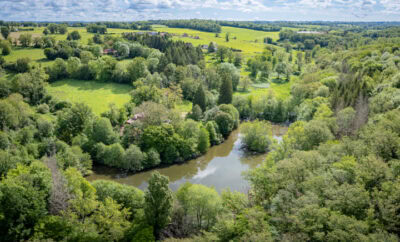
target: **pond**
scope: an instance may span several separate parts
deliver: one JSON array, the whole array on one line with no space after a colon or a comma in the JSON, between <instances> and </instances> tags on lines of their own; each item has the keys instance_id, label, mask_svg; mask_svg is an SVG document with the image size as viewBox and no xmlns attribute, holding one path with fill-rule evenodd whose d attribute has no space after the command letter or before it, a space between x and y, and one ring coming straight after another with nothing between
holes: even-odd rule
<instances>
[{"instance_id":1,"label":"pond","mask_svg":"<svg viewBox=\"0 0 400 242\"><path fill-rule=\"evenodd\" d=\"M170 181L170 186L172 190L177 190L179 186L187 182L215 187L218 192L228 188L234 191L245 192L249 189L249 183L244 179L243 172L256 167L265 159L266 154L249 154L241 149L242 143L239 129L233 131L227 140L222 144L210 148L206 154L196 159L191 160L182 164L178 164L162 168L153 169L148 171L132 174L125 174L118 170L106 167L94 167L92 175L86 178L90 181L101 179L106 180L110 180L144 189L147 187L147 182L152 172L157 170L162 174L169 177ZM273 134L274 138L280 141L282 136L286 133L287 129L285 126L273 125Z\"/></svg>"}]
</instances>

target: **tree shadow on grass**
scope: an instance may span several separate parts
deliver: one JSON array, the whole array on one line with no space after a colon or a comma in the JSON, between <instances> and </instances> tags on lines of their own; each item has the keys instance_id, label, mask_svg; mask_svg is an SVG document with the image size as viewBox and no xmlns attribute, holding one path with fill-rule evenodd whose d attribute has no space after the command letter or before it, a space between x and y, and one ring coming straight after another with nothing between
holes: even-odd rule
<instances>
[{"instance_id":1,"label":"tree shadow on grass","mask_svg":"<svg viewBox=\"0 0 400 242\"><path fill-rule=\"evenodd\" d=\"M271 80L272 83L279 84L284 84L289 82L290 81L286 78L280 77L282 78L275 78Z\"/></svg>"},{"instance_id":2,"label":"tree shadow on grass","mask_svg":"<svg viewBox=\"0 0 400 242\"><path fill-rule=\"evenodd\" d=\"M63 79L65 80L58 81L51 84L52 87L61 87L67 85L81 91L93 91L102 90L102 89L111 91L111 93L116 94L129 94L132 89L131 85L125 84L121 84L109 82L101 82L89 80L88 81L82 80Z\"/></svg>"}]
</instances>

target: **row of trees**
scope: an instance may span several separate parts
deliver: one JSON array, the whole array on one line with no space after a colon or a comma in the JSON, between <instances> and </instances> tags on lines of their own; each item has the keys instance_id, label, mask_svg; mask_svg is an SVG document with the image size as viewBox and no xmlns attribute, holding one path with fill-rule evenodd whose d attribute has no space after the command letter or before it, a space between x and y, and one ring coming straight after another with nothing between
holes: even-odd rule
<instances>
[{"instance_id":1,"label":"row of trees","mask_svg":"<svg viewBox=\"0 0 400 242\"><path fill-rule=\"evenodd\" d=\"M255 30L269 32L279 32L281 29L281 27L276 25L268 24L263 24L251 22L243 21L238 22L236 21L217 21L218 24L222 26L226 26L240 28L252 29Z\"/></svg>"},{"instance_id":2,"label":"row of trees","mask_svg":"<svg viewBox=\"0 0 400 242\"><path fill-rule=\"evenodd\" d=\"M90 24L87 27L86 25L87 32L92 33L104 34L107 33L107 29L106 25Z\"/></svg>"},{"instance_id":3,"label":"row of trees","mask_svg":"<svg viewBox=\"0 0 400 242\"><path fill-rule=\"evenodd\" d=\"M193 19L189 20L168 20L152 21L153 23L165 25L169 27L176 28L183 28L196 30L208 32L219 33L221 32L221 26L217 23L214 21L208 20Z\"/></svg>"}]
</instances>

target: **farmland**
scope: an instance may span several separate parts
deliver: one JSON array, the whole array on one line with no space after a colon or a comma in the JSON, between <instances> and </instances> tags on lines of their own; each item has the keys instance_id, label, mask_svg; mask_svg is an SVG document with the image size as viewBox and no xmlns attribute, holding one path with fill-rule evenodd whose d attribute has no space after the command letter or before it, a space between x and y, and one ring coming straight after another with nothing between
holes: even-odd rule
<instances>
[{"instance_id":1,"label":"farmland","mask_svg":"<svg viewBox=\"0 0 400 242\"><path fill-rule=\"evenodd\" d=\"M128 102L129 102L130 98L129 92L133 89L128 85L119 84L111 83L106 83L76 80L66 79L50 84L47 88L50 94L56 98L74 103L84 103L91 107L95 114L99 115L109 109L109 105L113 103L118 107L121 107Z\"/></svg>"}]
</instances>

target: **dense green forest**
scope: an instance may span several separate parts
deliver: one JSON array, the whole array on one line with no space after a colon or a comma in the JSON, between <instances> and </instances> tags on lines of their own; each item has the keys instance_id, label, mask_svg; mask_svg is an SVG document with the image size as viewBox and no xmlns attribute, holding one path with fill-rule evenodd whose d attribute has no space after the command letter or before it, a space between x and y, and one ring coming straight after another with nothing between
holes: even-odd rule
<instances>
[{"instance_id":1,"label":"dense green forest","mask_svg":"<svg viewBox=\"0 0 400 242\"><path fill-rule=\"evenodd\" d=\"M205 20L186 21L157 21L168 26L219 33L221 25L267 31L280 31L277 41L266 41L264 51L245 58L234 50L223 46L203 48L174 38L171 33L144 32L153 28L148 22L126 23L103 22L89 23L24 23L25 27L42 27L43 34L35 37L28 33L21 33L17 40L10 38L19 24L1 21L0 99L0 241L308 241L398 241L400 236L400 47L399 28L396 24L257 22L213 22ZM175 191L170 190L168 177L154 171L145 190L111 181L99 180L90 183L85 177L98 165L134 173L185 162L206 153L212 147L224 142L241 123L244 151L266 155L263 164L245 173L250 185L248 193L226 190L219 193L214 188L199 184L184 183ZM89 82L125 84L131 88L131 100L122 107L111 105L106 112L97 116L87 104L68 102L48 93L47 86L65 78ZM21 50L40 51L45 58L36 62L25 56L10 61L9 56ZM289 125L288 131L279 143L271 136L271 123ZM273 92L273 86L290 84L290 94L283 97ZM183 101L191 104L190 112L182 112L176 108ZM84 28L89 37L87 42L83 42L77 27ZM122 29L121 34L107 34L111 28ZM267 91L261 93L254 87L268 85Z\"/></svg>"}]
</instances>

